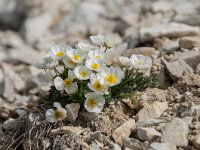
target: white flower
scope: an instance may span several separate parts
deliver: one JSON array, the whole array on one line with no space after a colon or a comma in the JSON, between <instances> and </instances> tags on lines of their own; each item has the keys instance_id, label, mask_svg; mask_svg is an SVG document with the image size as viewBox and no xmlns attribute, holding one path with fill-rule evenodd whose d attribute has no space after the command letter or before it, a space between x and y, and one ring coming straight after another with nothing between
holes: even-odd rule
<instances>
[{"instance_id":1,"label":"white flower","mask_svg":"<svg viewBox=\"0 0 200 150\"><path fill-rule=\"evenodd\" d=\"M82 63L82 62L85 57L85 53L82 51L78 49L72 49L67 51L67 55L73 62L78 63Z\"/></svg>"},{"instance_id":2,"label":"white flower","mask_svg":"<svg viewBox=\"0 0 200 150\"><path fill-rule=\"evenodd\" d=\"M119 60L121 64L127 67L131 66L132 64L131 65L131 61L128 57L124 57L122 56L118 58L120 59Z\"/></svg>"},{"instance_id":3,"label":"white flower","mask_svg":"<svg viewBox=\"0 0 200 150\"><path fill-rule=\"evenodd\" d=\"M99 46L103 46L104 44L104 35L98 35L94 36L90 36L91 41L96 45Z\"/></svg>"},{"instance_id":4,"label":"white flower","mask_svg":"<svg viewBox=\"0 0 200 150\"><path fill-rule=\"evenodd\" d=\"M49 109L47 110L45 115L46 117L46 121L53 123L64 119L66 118L67 111L63 108L62 107L60 103L56 102L54 102L53 106L57 108L55 110L51 109Z\"/></svg>"},{"instance_id":5,"label":"white flower","mask_svg":"<svg viewBox=\"0 0 200 150\"><path fill-rule=\"evenodd\" d=\"M88 67L83 66L79 66L74 69L74 73L79 80L85 80L89 79L91 74L92 74L92 71L87 68Z\"/></svg>"},{"instance_id":6,"label":"white flower","mask_svg":"<svg viewBox=\"0 0 200 150\"><path fill-rule=\"evenodd\" d=\"M72 61L69 57L66 56L63 60L63 61L67 68L74 69L76 67L76 63Z\"/></svg>"},{"instance_id":7,"label":"white flower","mask_svg":"<svg viewBox=\"0 0 200 150\"><path fill-rule=\"evenodd\" d=\"M99 59L104 60L107 58L107 53L97 49L98 50L91 51L88 53L88 57L91 58Z\"/></svg>"},{"instance_id":8,"label":"white flower","mask_svg":"<svg viewBox=\"0 0 200 150\"><path fill-rule=\"evenodd\" d=\"M67 78L63 80L61 77L56 77L54 80L54 84L56 89L60 91L65 90L66 92L66 93L70 94L74 94L78 89L78 87L77 82L73 82L75 76L73 72L74 71L69 70L68 72L68 76Z\"/></svg>"},{"instance_id":9,"label":"white flower","mask_svg":"<svg viewBox=\"0 0 200 150\"><path fill-rule=\"evenodd\" d=\"M104 78L101 76L99 75L101 74L92 74L90 78L90 83L88 83L88 87L92 90L96 92L97 94L101 94L101 95L109 93L108 92L108 86L105 82Z\"/></svg>"},{"instance_id":10,"label":"white flower","mask_svg":"<svg viewBox=\"0 0 200 150\"><path fill-rule=\"evenodd\" d=\"M97 47L86 42L79 42L76 44L76 48L81 50L85 52L89 52L89 51L97 49Z\"/></svg>"},{"instance_id":11,"label":"white flower","mask_svg":"<svg viewBox=\"0 0 200 150\"><path fill-rule=\"evenodd\" d=\"M88 112L100 113L103 108L104 104L105 104L105 100L103 96L101 95L99 95L94 92L90 93L85 94L86 100L84 104L85 107Z\"/></svg>"},{"instance_id":12,"label":"white flower","mask_svg":"<svg viewBox=\"0 0 200 150\"><path fill-rule=\"evenodd\" d=\"M147 69L151 68L152 64L152 62L151 58L141 55L137 55L133 54L130 59L132 64L134 68L144 70L142 69Z\"/></svg>"},{"instance_id":13,"label":"white flower","mask_svg":"<svg viewBox=\"0 0 200 150\"><path fill-rule=\"evenodd\" d=\"M58 64L59 62L56 60L54 60L49 56L43 58L41 58L43 59L39 62L33 65L37 68L40 69L51 69L55 68Z\"/></svg>"},{"instance_id":14,"label":"white flower","mask_svg":"<svg viewBox=\"0 0 200 150\"><path fill-rule=\"evenodd\" d=\"M105 67L105 65L103 61L98 59L88 59L88 61L87 59L85 63L86 67L87 67L92 70L97 71L97 72L100 71L101 68L104 67Z\"/></svg>"},{"instance_id":15,"label":"white flower","mask_svg":"<svg viewBox=\"0 0 200 150\"><path fill-rule=\"evenodd\" d=\"M106 83L110 86L114 86L120 83L122 79L125 76L124 73L120 68L111 66L112 67L107 68L109 67L106 67L101 70L100 71L101 76L103 76L105 80Z\"/></svg>"},{"instance_id":16,"label":"white flower","mask_svg":"<svg viewBox=\"0 0 200 150\"><path fill-rule=\"evenodd\" d=\"M50 55L53 59L57 60L60 60L65 56L67 51L72 48L70 48L70 47L64 44L60 44L62 45L57 45L52 47L48 54L49 54L49 57Z\"/></svg>"},{"instance_id":17,"label":"white flower","mask_svg":"<svg viewBox=\"0 0 200 150\"><path fill-rule=\"evenodd\" d=\"M115 47L117 45L121 42L121 38L116 34L108 34L104 36L104 47L109 48Z\"/></svg>"}]
</instances>

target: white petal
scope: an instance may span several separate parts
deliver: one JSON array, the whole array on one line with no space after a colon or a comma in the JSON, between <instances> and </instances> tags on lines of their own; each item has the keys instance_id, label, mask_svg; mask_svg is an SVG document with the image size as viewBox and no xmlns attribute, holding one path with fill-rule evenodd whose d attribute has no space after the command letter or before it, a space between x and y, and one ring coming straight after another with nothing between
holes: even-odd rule
<instances>
[{"instance_id":1,"label":"white petal","mask_svg":"<svg viewBox=\"0 0 200 150\"><path fill-rule=\"evenodd\" d=\"M54 84L56 89L60 91L63 90L64 86L64 82L62 78L58 77L57 76L54 80Z\"/></svg>"},{"instance_id":2,"label":"white petal","mask_svg":"<svg viewBox=\"0 0 200 150\"><path fill-rule=\"evenodd\" d=\"M73 82L75 83L71 83L73 84L69 87L65 87L65 91L69 94L72 94L76 93L77 89L78 91L78 86L77 82Z\"/></svg>"},{"instance_id":3,"label":"white petal","mask_svg":"<svg viewBox=\"0 0 200 150\"><path fill-rule=\"evenodd\" d=\"M58 108L62 108L61 104L58 102L54 102L53 105L54 107Z\"/></svg>"}]
</instances>

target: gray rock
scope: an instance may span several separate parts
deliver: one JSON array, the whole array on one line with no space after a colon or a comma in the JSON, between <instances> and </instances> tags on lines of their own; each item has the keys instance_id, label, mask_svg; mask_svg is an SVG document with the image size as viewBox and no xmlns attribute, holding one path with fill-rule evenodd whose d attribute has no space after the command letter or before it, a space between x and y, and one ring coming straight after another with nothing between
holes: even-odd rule
<instances>
[{"instance_id":1,"label":"gray rock","mask_svg":"<svg viewBox=\"0 0 200 150\"><path fill-rule=\"evenodd\" d=\"M100 150L99 146L95 144L91 144L90 146L90 150Z\"/></svg>"},{"instance_id":2,"label":"gray rock","mask_svg":"<svg viewBox=\"0 0 200 150\"><path fill-rule=\"evenodd\" d=\"M170 74L171 78L175 80L178 79L184 75L182 74L186 72L193 73L193 69L184 61L185 60L179 59L175 61L172 61L168 62L163 58L162 57L162 62L163 62L167 70Z\"/></svg>"},{"instance_id":3,"label":"gray rock","mask_svg":"<svg viewBox=\"0 0 200 150\"><path fill-rule=\"evenodd\" d=\"M124 123L119 127L115 130L114 131L112 134L113 139L114 139L117 144L122 145L122 138L125 137L129 137L129 134L130 136L132 130L135 129L136 125L135 124L135 120L133 119L131 119L129 120Z\"/></svg>"},{"instance_id":4,"label":"gray rock","mask_svg":"<svg viewBox=\"0 0 200 150\"><path fill-rule=\"evenodd\" d=\"M167 123L164 128L161 139L162 141L163 142L176 144L174 145L178 146L186 146L188 145L188 141L187 136L189 132L189 128L187 124L179 118L174 118L171 122Z\"/></svg>"},{"instance_id":5,"label":"gray rock","mask_svg":"<svg viewBox=\"0 0 200 150\"><path fill-rule=\"evenodd\" d=\"M136 118L139 120L153 119L157 119L161 116L164 111L168 109L168 103L166 102L162 102L156 101L148 105L144 106L144 108L143 108L137 113Z\"/></svg>"},{"instance_id":6,"label":"gray rock","mask_svg":"<svg viewBox=\"0 0 200 150\"><path fill-rule=\"evenodd\" d=\"M199 131L192 142L193 144L196 148L200 148L200 132Z\"/></svg>"},{"instance_id":7,"label":"gray rock","mask_svg":"<svg viewBox=\"0 0 200 150\"><path fill-rule=\"evenodd\" d=\"M194 26L198 26L200 23L200 19L199 14L195 14L189 15L191 14L186 15L188 14L184 14L180 15L182 14L178 14L174 17L174 21L177 22L186 24Z\"/></svg>"},{"instance_id":8,"label":"gray rock","mask_svg":"<svg viewBox=\"0 0 200 150\"><path fill-rule=\"evenodd\" d=\"M154 138L157 137L161 137L161 133L157 131L153 128L147 128L141 127L137 129L137 134L140 140L149 141Z\"/></svg>"},{"instance_id":9,"label":"gray rock","mask_svg":"<svg viewBox=\"0 0 200 150\"><path fill-rule=\"evenodd\" d=\"M148 148L148 146L142 142L141 142L138 140L131 138L127 137L123 137L125 138L122 138L122 142L125 147L135 150L147 150Z\"/></svg>"},{"instance_id":10,"label":"gray rock","mask_svg":"<svg viewBox=\"0 0 200 150\"><path fill-rule=\"evenodd\" d=\"M179 23L171 22L173 23L164 23L155 25L150 27L142 28L140 30L140 40L143 42L147 41L151 41L153 39L157 37L163 36L168 37L176 37L192 35L197 35L199 32L200 31L198 26L191 26Z\"/></svg>"},{"instance_id":11,"label":"gray rock","mask_svg":"<svg viewBox=\"0 0 200 150\"><path fill-rule=\"evenodd\" d=\"M61 126L61 127L54 129L51 130L51 133L54 134L62 134L71 133L75 134L81 131L82 129L82 127L70 126Z\"/></svg>"},{"instance_id":12,"label":"gray rock","mask_svg":"<svg viewBox=\"0 0 200 150\"><path fill-rule=\"evenodd\" d=\"M23 0L3 0L1 1L0 12L0 23L1 29L12 29L16 30L20 29L21 26L25 18L25 5Z\"/></svg>"},{"instance_id":13,"label":"gray rock","mask_svg":"<svg viewBox=\"0 0 200 150\"><path fill-rule=\"evenodd\" d=\"M75 122L77 117L78 117L79 110L80 108L80 104L76 103L70 103L72 104L68 104L66 105L67 115L67 119L72 122Z\"/></svg>"},{"instance_id":14,"label":"gray rock","mask_svg":"<svg viewBox=\"0 0 200 150\"><path fill-rule=\"evenodd\" d=\"M51 14L51 13L46 12L44 13L39 16L31 17L27 19L26 18L25 25L25 35L26 39L29 43L33 43L37 41L38 39L43 37L44 35L48 35L49 29L49 28L52 24L53 22L53 18Z\"/></svg>"},{"instance_id":15,"label":"gray rock","mask_svg":"<svg viewBox=\"0 0 200 150\"><path fill-rule=\"evenodd\" d=\"M136 126L139 127L147 127L157 125L160 123L164 123L165 121L164 120L156 119L146 119L142 120L138 120L136 123Z\"/></svg>"},{"instance_id":16,"label":"gray rock","mask_svg":"<svg viewBox=\"0 0 200 150\"><path fill-rule=\"evenodd\" d=\"M151 148L153 148L155 150L176 150L177 149L175 145L171 143L165 143L153 142L152 144L151 142L151 146L150 144Z\"/></svg>"},{"instance_id":17,"label":"gray rock","mask_svg":"<svg viewBox=\"0 0 200 150\"><path fill-rule=\"evenodd\" d=\"M97 140L98 141L101 143L103 143L103 134L102 136L101 131L94 131L96 132L92 132L90 135L90 140L93 141Z\"/></svg>"},{"instance_id":18,"label":"gray rock","mask_svg":"<svg viewBox=\"0 0 200 150\"><path fill-rule=\"evenodd\" d=\"M191 49L195 47L200 47L200 36L186 36L188 37L183 37L179 40L179 44L181 48Z\"/></svg>"},{"instance_id":19,"label":"gray rock","mask_svg":"<svg viewBox=\"0 0 200 150\"><path fill-rule=\"evenodd\" d=\"M153 12L167 12L173 9L173 3L168 1L156 1L152 4L152 8ZM164 6L166 7L163 7Z\"/></svg>"}]
</instances>

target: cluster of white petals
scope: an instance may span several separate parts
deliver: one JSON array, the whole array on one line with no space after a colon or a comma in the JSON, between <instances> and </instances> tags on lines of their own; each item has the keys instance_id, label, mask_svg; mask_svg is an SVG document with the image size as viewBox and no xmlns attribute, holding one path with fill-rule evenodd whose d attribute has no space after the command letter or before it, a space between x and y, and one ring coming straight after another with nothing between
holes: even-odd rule
<instances>
[{"instance_id":1,"label":"cluster of white petals","mask_svg":"<svg viewBox=\"0 0 200 150\"><path fill-rule=\"evenodd\" d=\"M124 70L115 64L113 60L117 61L122 64L123 67L134 69L146 69L151 67L152 63L151 59L142 55L135 55L133 54L130 58L122 56L123 51L118 51L121 40L118 36L113 36L109 34L107 35L102 35L90 36L92 43L86 42L78 42L74 48L64 44L54 46L48 53L41 61L35 64L37 68L51 71L55 71L56 76L52 76L53 83L56 89L57 90L68 95L79 94L81 88L87 88L87 90L82 90L88 92L83 94L86 96L82 98L86 100L84 102L84 106L87 111L96 113L100 113L105 103L105 99L104 96L109 94L111 88L118 85L122 82L126 75ZM50 122L56 122L65 118L67 112L58 102L54 102L55 110L49 108L46 113L46 120ZM64 66L64 72L60 72L55 68L58 66ZM87 82L86 87L79 87L83 82Z\"/></svg>"}]
</instances>

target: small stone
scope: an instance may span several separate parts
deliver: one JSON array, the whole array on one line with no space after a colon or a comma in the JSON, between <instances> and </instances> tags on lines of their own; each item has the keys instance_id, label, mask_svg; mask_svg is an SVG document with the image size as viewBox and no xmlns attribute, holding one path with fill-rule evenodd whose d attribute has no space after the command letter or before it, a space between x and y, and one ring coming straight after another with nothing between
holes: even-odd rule
<instances>
[{"instance_id":1,"label":"small stone","mask_svg":"<svg viewBox=\"0 0 200 150\"><path fill-rule=\"evenodd\" d=\"M131 119L129 120L124 123L113 132L112 135L113 138L117 144L122 145L122 138L125 137L129 137L130 133L131 135L131 130L135 129L136 125L135 124L135 120L133 119Z\"/></svg>"},{"instance_id":2,"label":"small stone","mask_svg":"<svg viewBox=\"0 0 200 150\"><path fill-rule=\"evenodd\" d=\"M141 127L137 129L137 134L140 140L148 141L154 138L155 137L160 137L161 135L161 133L157 131L153 128L147 128Z\"/></svg>"},{"instance_id":3,"label":"small stone","mask_svg":"<svg viewBox=\"0 0 200 150\"><path fill-rule=\"evenodd\" d=\"M164 143L154 142L150 145L152 149L153 148L155 150L176 150L176 145L175 145L171 143Z\"/></svg>"},{"instance_id":4,"label":"small stone","mask_svg":"<svg viewBox=\"0 0 200 150\"><path fill-rule=\"evenodd\" d=\"M80 108L80 104L76 103L70 103L72 104L68 104L66 105L67 115L67 119L72 122L75 122L77 117L78 117L79 110Z\"/></svg>"},{"instance_id":5,"label":"small stone","mask_svg":"<svg viewBox=\"0 0 200 150\"><path fill-rule=\"evenodd\" d=\"M3 128L7 130L10 130L15 128L16 126L17 128L17 120L12 118L10 118L6 120L3 124Z\"/></svg>"},{"instance_id":6,"label":"small stone","mask_svg":"<svg viewBox=\"0 0 200 150\"><path fill-rule=\"evenodd\" d=\"M124 54L123 55L127 57L129 57L133 54L141 54L142 55L151 57L154 53L155 52L155 48L151 47L137 47L139 48L135 48L126 50Z\"/></svg>"},{"instance_id":7,"label":"small stone","mask_svg":"<svg viewBox=\"0 0 200 150\"><path fill-rule=\"evenodd\" d=\"M95 144L91 144L90 146L90 150L100 150L99 146Z\"/></svg>"},{"instance_id":8,"label":"small stone","mask_svg":"<svg viewBox=\"0 0 200 150\"><path fill-rule=\"evenodd\" d=\"M179 44L181 48L191 49L195 47L200 47L200 36L186 36L188 37L183 37L179 40Z\"/></svg>"},{"instance_id":9,"label":"small stone","mask_svg":"<svg viewBox=\"0 0 200 150\"><path fill-rule=\"evenodd\" d=\"M195 139L191 142L193 143L195 147L200 149L200 131L195 137Z\"/></svg>"},{"instance_id":10,"label":"small stone","mask_svg":"<svg viewBox=\"0 0 200 150\"><path fill-rule=\"evenodd\" d=\"M200 31L198 26L191 26L184 24L172 22L170 23L160 23L150 27L142 28L140 30L140 39L142 42L149 41L150 41L155 38L163 36L166 37L176 37L192 35L197 35L199 32Z\"/></svg>"},{"instance_id":11,"label":"small stone","mask_svg":"<svg viewBox=\"0 0 200 150\"><path fill-rule=\"evenodd\" d=\"M138 140L131 138L127 137L123 137L125 138L122 138L122 142L124 146L133 150L147 150L148 148L148 146L142 142L141 142Z\"/></svg>"},{"instance_id":12,"label":"small stone","mask_svg":"<svg viewBox=\"0 0 200 150\"><path fill-rule=\"evenodd\" d=\"M165 125L162 136L162 142L172 143L176 145L177 146L186 146L188 145L188 141L187 136L189 132L189 128L187 124L179 118L174 118L173 120Z\"/></svg>"},{"instance_id":13,"label":"small stone","mask_svg":"<svg viewBox=\"0 0 200 150\"><path fill-rule=\"evenodd\" d=\"M101 131L94 131L96 132L92 132L90 135L90 140L92 141L96 140L100 142L101 143L103 143L103 134L102 136Z\"/></svg>"},{"instance_id":14,"label":"small stone","mask_svg":"<svg viewBox=\"0 0 200 150\"><path fill-rule=\"evenodd\" d=\"M62 134L71 133L75 134L81 131L83 129L81 127L67 126L63 126L55 129L52 129L51 132L53 134Z\"/></svg>"},{"instance_id":15,"label":"small stone","mask_svg":"<svg viewBox=\"0 0 200 150\"><path fill-rule=\"evenodd\" d=\"M168 103L166 102L162 102L156 101L152 103L148 105L147 105L143 108L137 113L136 117L138 120L153 119L157 119L161 116L164 111L168 109Z\"/></svg>"},{"instance_id":16,"label":"small stone","mask_svg":"<svg viewBox=\"0 0 200 150\"><path fill-rule=\"evenodd\" d=\"M156 119L147 119L143 120L139 120L136 122L136 126L139 127L145 127L157 125L160 123L164 123L165 121L164 120Z\"/></svg>"}]
</instances>

